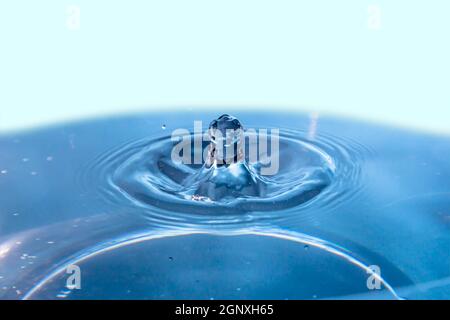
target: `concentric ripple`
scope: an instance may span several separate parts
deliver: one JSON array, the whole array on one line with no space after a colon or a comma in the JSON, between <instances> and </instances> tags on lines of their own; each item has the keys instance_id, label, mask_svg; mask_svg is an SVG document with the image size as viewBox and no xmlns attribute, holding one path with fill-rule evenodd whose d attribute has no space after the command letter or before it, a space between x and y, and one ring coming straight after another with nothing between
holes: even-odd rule
<instances>
[{"instance_id":1,"label":"concentric ripple","mask_svg":"<svg viewBox=\"0 0 450 320\"><path fill-rule=\"evenodd\" d=\"M255 195L239 195L216 200L196 194L204 180L203 178L211 173L200 164L191 165L172 162L171 153L176 143L168 136L152 139L143 139L130 142L106 153L98 158L85 170L83 175L85 186L95 189L102 194L107 201L114 204L143 210L149 217L162 223L175 222L179 225L183 221L190 224L232 224L285 217L290 214L302 215L315 207L333 207L359 191L359 164L366 151L360 146L352 142L338 140L329 136L317 136L313 140L306 138L306 132L290 130L281 130L279 140L279 171L274 175L259 175L261 168L260 163L245 163L249 171L259 177L262 191ZM252 144L251 133L246 132L246 144ZM206 147L205 142L200 150L196 150L193 143L192 153L201 151Z\"/></svg>"}]
</instances>

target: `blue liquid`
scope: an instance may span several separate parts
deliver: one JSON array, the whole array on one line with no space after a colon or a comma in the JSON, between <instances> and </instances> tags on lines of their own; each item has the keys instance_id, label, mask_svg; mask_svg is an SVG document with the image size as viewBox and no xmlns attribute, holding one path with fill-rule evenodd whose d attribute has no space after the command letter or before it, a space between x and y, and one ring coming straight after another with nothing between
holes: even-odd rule
<instances>
[{"instance_id":1,"label":"blue liquid","mask_svg":"<svg viewBox=\"0 0 450 320\"><path fill-rule=\"evenodd\" d=\"M450 139L391 128L328 118L313 118L300 114L235 114L246 128L280 128L280 167L278 175L261 178L254 193L215 188L212 198L210 180L200 165L175 165L170 161L171 131L178 128L193 129L193 120L202 120L206 127L218 113L143 114L68 124L37 130L0 136L0 298L15 299L27 298L62 299L92 298L139 299L241 298L304 299L340 298L444 299L450 297L450 167L447 157ZM82 289L66 289L67 265L77 264L82 270ZM375 275L369 269L373 265L381 267L380 290L368 289L367 280Z\"/></svg>"}]
</instances>

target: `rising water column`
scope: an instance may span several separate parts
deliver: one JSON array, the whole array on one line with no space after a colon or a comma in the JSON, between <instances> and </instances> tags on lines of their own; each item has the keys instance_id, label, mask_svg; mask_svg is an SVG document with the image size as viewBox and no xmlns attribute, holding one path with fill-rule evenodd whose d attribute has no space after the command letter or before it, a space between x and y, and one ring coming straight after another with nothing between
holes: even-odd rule
<instances>
[{"instance_id":1,"label":"rising water column","mask_svg":"<svg viewBox=\"0 0 450 320\"><path fill-rule=\"evenodd\" d=\"M259 196L261 191L262 182L258 176L251 168L245 160L244 145L245 141L244 134L244 128L238 119L227 114L224 114L211 122L208 130L210 141L207 156L205 160L204 169L201 174L196 192L196 195L208 198L215 201L228 201L245 196Z\"/></svg>"}]
</instances>

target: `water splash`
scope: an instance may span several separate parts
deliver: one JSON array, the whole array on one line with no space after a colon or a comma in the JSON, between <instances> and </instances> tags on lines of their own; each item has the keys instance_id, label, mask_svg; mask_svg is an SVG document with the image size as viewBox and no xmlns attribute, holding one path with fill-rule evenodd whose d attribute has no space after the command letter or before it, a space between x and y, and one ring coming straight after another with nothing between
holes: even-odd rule
<instances>
[{"instance_id":1,"label":"water splash","mask_svg":"<svg viewBox=\"0 0 450 320\"><path fill-rule=\"evenodd\" d=\"M171 153L176 143L168 136L134 141L109 151L96 159L83 175L83 182L88 190L94 187L109 201L123 207L127 203L132 208L136 208L148 214L148 218L162 225L170 224L179 226L183 223L202 225L234 225L244 222L274 220L281 217L285 218L292 214L297 216L308 215L308 207L338 205L344 198L353 195L348 193L342 193L342 184L349 186L358 182L359 169L358 162L354 158L361 154L357 145L348 141L341 142L325 135L318 135L312 142L305 131L281 129L279 133L279 170L275 175L267 176L261 175L262 161L251 162L248 150L259 147L258 130L244 130L240 121L230 115L224 115L211 122L208 132L211 140L200 144L194 142L204 136L191 132L185 137L191 141L191 159L198 152L208 155L202 164L174 163L171 158ZM218 142L219 137L224 144ZM269 157L266 153L261 157Z\"/></svg>"}]
</instances>

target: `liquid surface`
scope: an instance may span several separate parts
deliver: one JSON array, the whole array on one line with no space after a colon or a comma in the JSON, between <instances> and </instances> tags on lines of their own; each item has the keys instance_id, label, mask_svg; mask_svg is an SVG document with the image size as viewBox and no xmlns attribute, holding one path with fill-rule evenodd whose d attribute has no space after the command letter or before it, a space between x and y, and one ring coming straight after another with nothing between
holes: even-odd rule
<instances>
[{"instance_id":1,"label":"liquid surface","mask_svg":"<svg viewBox=\"0 0 450 320\"><path fill-rule=\"evenodd\" d=\"M422 298L441 299L450 297L450 211L450 166L446 155L450 147L450 139L392 128L299 114L235 114L244 126L246 146L253 142L249 128L279 129L280 170L273 176L260 175L261 165L248 161L248 155L233 171L239 173L231 176L229 168L209 168L201 164L175 164L169 154L178 140L171 139L172 130L185 127L194 139L194 120L203 120L203 130L220 114L191 112L182 114L146 114L73 123L26 132L11 133L0 137L0 282L0 297L9 299L34 298L56 299L101 298L127 299L228 298L318 299L325 298ZM67 267L74 264L82 269L82 289L67 290ZM209 143L204 142L191 150L207 148ZM370 286L376 279L380 284L379 290ZM379 267L381 274L374 274L373 266Z\"/></svg>"}]
</instances>

